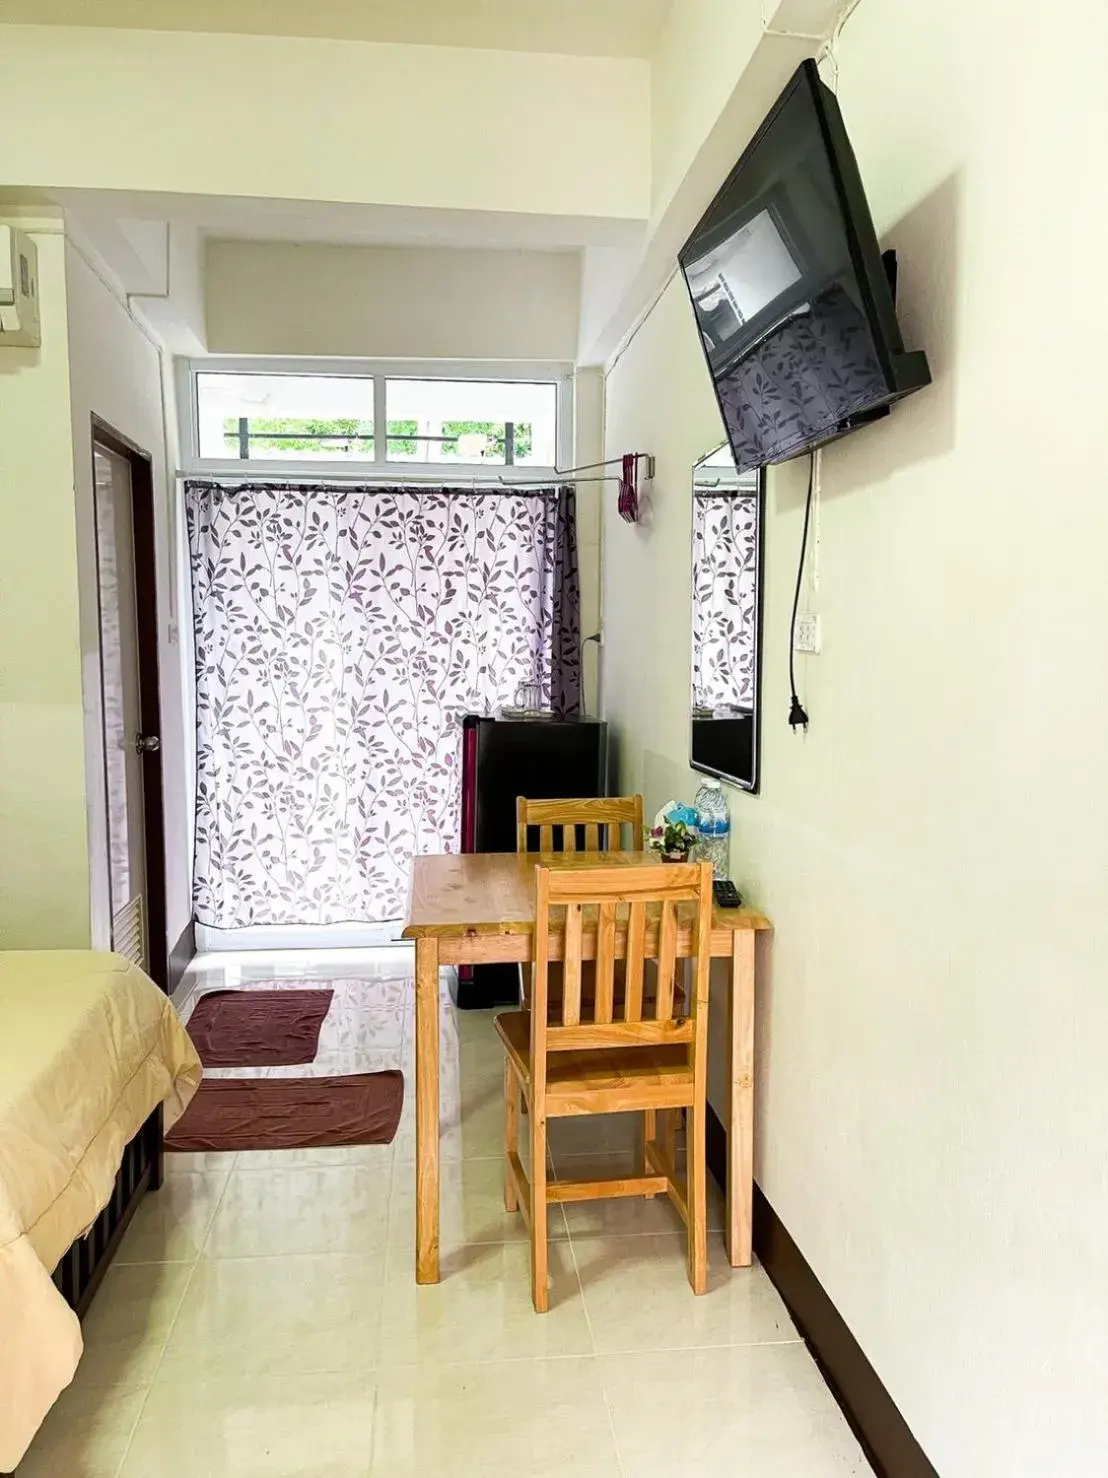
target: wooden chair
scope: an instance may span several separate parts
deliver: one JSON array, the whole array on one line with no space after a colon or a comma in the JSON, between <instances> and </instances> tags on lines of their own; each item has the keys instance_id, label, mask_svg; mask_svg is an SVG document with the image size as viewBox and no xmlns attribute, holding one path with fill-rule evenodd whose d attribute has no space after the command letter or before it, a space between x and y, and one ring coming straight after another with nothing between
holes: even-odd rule
<instances>
[{"instance_id":1,"label":"wooden chair","mask_svg":"<svg viewBox=\"0 0 1108 1478\"><path fill-rule=\"evenodd\" d=\"M533 850L528 841L537 840L539 852L594 852L612 850L643 851L645 843L643 821L643 797L637 794L629 796L540 800L517 797L517 852L526 853ZM533 962L520 965L522 1004L526 1010L530 1005ZM554 965L548 999L555 1002L561 1000L560 965ZM585 995L591 991L592 962L585 962ZM628 840L623 834L626 826L630 827L629 846L622 845Z\"/></svg>"},{"instance_id":2,"label":"wooden chair","mask_svg":"<svg viewBox=\"0 0 1108 1478\"><path fill-rule=\"evenodd\" d=\"M547 1205L555 1202L667 1193L688 1228L688 1276L695 1294L706 1292L706 1096L709 941L713 909L710 863L562 869L536 865L536 931L532 1010L504 1013L494 1022L506 1049L506 1207L524 1212L530 1230L533 1304L538 1313L548 1308ZM643 1173L627 1179L583 1182L547 1182L547 1120L560 1116L642 1111L646 1128ZM679 902L696 905L689 926L693 966L688 1017L675 1012ZM687 1175L681 1182L671 1150L654 1137L658 1111L688 1110ZM559 1012L548 1018L552 909L565 909L563 994ZM529 1115L532 1175L527 1175L518 1156L522 1098ZM596 958L595 999L591 1011L582 1009L582 961ZM657 959L657 978L651 1003L644 992L645 960ZM621 1007L615 1006L615 964L623 956L626 980Z\"/></svg>"},{"instance_id":3,"label":"wooden chair","mask_svg":"<svg viewBox=\"0 0 1108 1478\"><path fill-rule=\"evenodd\" d=\"M529 833L537 831L539 852L567 851L571 852L617 850L644 851L643 800L641 794L632 796L547 800L530 800L522 796L517 798L517 852L529 852ZM630 844L624 847L623 826L630 825Z\"/></svg>"}]
</instances>

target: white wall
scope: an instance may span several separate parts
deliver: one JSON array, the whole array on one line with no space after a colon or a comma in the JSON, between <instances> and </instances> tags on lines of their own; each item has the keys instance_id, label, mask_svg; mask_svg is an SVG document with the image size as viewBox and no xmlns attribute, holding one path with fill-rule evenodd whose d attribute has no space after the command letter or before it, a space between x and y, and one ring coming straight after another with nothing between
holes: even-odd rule
<instances>
[{"instance_id":1,"label":"white wall","mask_svg":"<svg viewBox=\"0 0 1108 1478\"><path fill-rule=\"evenodd\" d=\"M824 619L824 654L799 661L812 727L806 738L787 730L787 626L800 539L805 468L774 471L767 502L763 794L732 793L734 874L777 927L759 979L757 1177L944 1478L1093 1478L1104 1470L1108 1292L1102 1245L1108 1218L1108 957L1103 920L1108 869L1108 779L1101 726L1108 686L1098 635L1108 618L1102 559L1108 532L1101 449L1108 300L1089 278L1089 252L1108 227L1098 162L1108 145L1105 10L1096 0L1071 5L1064 26L1042 8L1021 7L1018 26L998 7L947 0L869 1L857 10L839 44L841 102L881 236L901 252L901 319L909 344L927 349L937 383L873 427L824 455L820 591L808 597ZM648 807L694 787L687 756L689 467L720 430L688 307L675 281L607 379L608 455L638 444L659 456L648 527L630 531L604 506L607 713L622 738L625 787L646 786Z\"/></svg>"},{"instance_id":2,"label":"white wall","mask_svg":"<svg viewBox=\"0 0 1108 1478\"><path fill-rule=\"evenodd\" d=\"M0 349L0 948L87 947L89 940L89 893L72 459L66 331L66 286L60 221L24 219L13 222L30 231L38 249L42 344L40 349Z\"/></svg>"},{"instance_id":3,"label":"white wall","mask_svg":"<svg viewBox=\"0 0 1108 1478\"><path fill-rule=\"evenodd\" d=\"M747 142L800 61L810 53L813 43L805 37L827 34L837 10L837 0L760 0L736 5L733 0L674 0L651 61L651 209L648 223L623 263L618 253L589 251L584 266L579 349L583 363L603 364L658 297L673 269L675 257Z\"/></svg>"},{"instance_id":4,"label":"white wall","mask_svg":"<svg viewBox=\"0 0 1108 1478\"><path fill-rule=\"evenodd\" d=\"M208 245L206 264L207 331L209 352L295 356L573 361L576 349L580 263L577 253L214 241Z\"/></svg>"},{"instance_id":5,"label":"white wall","mask_svg":"<svg viewBox=\"0 0 1108 1478\"><path fill-rule=\"evenodd\" d=\"M132 190L615 218L646 218L650 190L649 67L647 61L268 36L0 25L0 138L20 142L4 152L5 184L16 186Z\"/></svg>"},{"instance_id":6,"label":"white wall","mask_svg":"<svg viewBox=\"0 0 1108 1478\"><path fill-rule=\"evenodd\" d=\"M180 625L173 609L179 578L170 548L180 549L180 541L170 533L170 520L181 515L169 498L173 483L167 479L161 356L155 341L139 327L113 292L69 242L65 258L68 303L72 449L76 503L81 652L83 675L88 833L92 902L92 937L95 947L109 947L111 922L100 678L91 419L94 414L152 458L155 505L162 719L161 729L167 858L167 942L172 947L191 917L191 830L186 809L192 782L188 764L181 675L182 655L177 639L170 641L170 624Z\"/></svg>"},{"instance_id":7,"label":"white wall","mask_svg":"<svg viewBox=\"0 0 1108 1478\"><path fill-rule=\"evenodd\" d=\"M675 0L652 58L652 156L651 165L653 211L663 207L685 178L699 150L732 96L737 78L763 38L762 14L767 8L765 0L755 4L735 4L730 0ZM779 6L772 0L767 9L774 12Z\"/></svg>"}]
</instances>

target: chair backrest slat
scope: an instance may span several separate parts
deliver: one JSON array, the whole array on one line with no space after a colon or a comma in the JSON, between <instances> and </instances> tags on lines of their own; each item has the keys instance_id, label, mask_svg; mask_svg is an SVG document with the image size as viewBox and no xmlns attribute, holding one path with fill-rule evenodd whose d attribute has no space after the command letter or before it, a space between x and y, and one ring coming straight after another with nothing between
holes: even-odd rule
<instances>
[{"instance_id":1,"label":"chair backrest slat","mask_svg":"<svg viewBox=\"0 0 1108 1478\"><path fill-rule=\"evenodd\" d=\"M541 1012L532 1011L531 1031L533 1090L532 1112L543 1113L547 1071L547 985L549 977L549 928L550 916L549 893L549 869L538 867L536 871L536 915L537 927L535 931L532 966L535 980L540 980L543 996Z\"/></svg>"},{"instance_id":2,"label":"chair backrest slat","mask_svg":"<svg viewBox=\"0 0 1108 1478\"><path fill-rule=\"evenodd\" d=\"M535 800L517 797L517 852L532 851L531 838L537 837L539 850L543 852L562 851L577 852L582 838L585 851L618 850L642 851L644 847L643 820L643 803L641 795L569 799Z\"/></svg>"},{"instance_id":3,"label":"chair backrest slat","mask_svg":"<svg viewBox=\"0 0 1108 1478\"><path fill-rule=\"evenodd\" d=\"M659 938L658 973L655 1018L660 1021L669 1020L673 1013L674 995L674 980L676 964L677 918L675 903L668 900L662 904Z\"/></svg>"},{"instance_id":4,"label":"chair backrest slat","mask_svg":"<svg viewBox=\"0 0 1108 1478\"><path fill-rule=\"evenodd\" d=\"M624 1020L630 1023L641 1021L642 1015L645 950L646 908L642 902L635 901L630 904L628 918L628 929L625 971L625 1005Z\"/></svg>"},{"instance_id":5,"label":"chair backrest slat","mask_svg":"<svg viewBox=\"0 0 1108 1478\"><path fill-rule=\"evenodd\" d=\"M692 1045L700 1040L696 1014L706 1006L712 905L710 864L644 865L605 865L589 868L536 865L536 941L531 1018L541 1016L560 1050L657 1045L665 1041ZM565 908L561 987L560 1016L550 1018L550 933L562 924L555 910ZM680 932L688 942L682 954L695 955L695 982L678 1004L674 996ZM650 1021L644 1020L644 975L647 956L657 960L657 986ZM583 959L595 959L595 977L588 993L583 991ZM695 915L681 923L677 905L694 903ZM622 983L617 976L616 961L623 958ZM621 1012L616 997L621 983L623 999ZM686 1017L694 1023L694 1030L686 1030Z\"/></svg>"},{"instance_id":6,"label":"chair backrest slat","mask_svg":"<svg viewBox=\"0 0 1108 1478\"><path fill-rule=\"evenodd\" d=\"M609 1024L613 1021L615 969L616 915L617 905L613 902L604 902L599 905L598 916L595 979L595 998L594 1021L599 1024Z\"/></svg>"},{"instance_id":7,"label":"chair backrest slat","mask_svg":"<svg viewBox=\"0 0 1108 1478\"><path fill-rule=\"evenodd\" d=\"M566 907L565 934L565 950L563 970L563 1025L570 1026L578 1024L581 1020L582 970L582 904L570 902Z\"/></svg>"}]
</instances>

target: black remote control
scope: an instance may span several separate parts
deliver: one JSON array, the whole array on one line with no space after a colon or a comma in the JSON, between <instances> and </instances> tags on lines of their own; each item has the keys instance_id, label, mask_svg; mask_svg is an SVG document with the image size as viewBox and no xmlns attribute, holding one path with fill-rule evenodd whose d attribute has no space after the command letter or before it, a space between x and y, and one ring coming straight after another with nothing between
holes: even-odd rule
<instances>
[{"instance_id":1,"label":"black remote control","mask_svg":"<svg viewBox=\"0 0 1108 1478\"><path fill-rule=\"evenodd\" d=\"M716 902L723 908L736 908L741 906L742 901L733 881L721 879L713 882L713 891Z\"/></svg>"}]
</instances>

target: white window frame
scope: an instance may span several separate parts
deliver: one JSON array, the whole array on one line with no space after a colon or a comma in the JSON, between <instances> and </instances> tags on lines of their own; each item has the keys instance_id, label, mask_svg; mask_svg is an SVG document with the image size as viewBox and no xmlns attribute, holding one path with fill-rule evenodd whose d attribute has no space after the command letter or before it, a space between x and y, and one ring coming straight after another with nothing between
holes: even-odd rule
<instances>
[{"instance_id":1,"label":"white window frame","mask_svg":"<svg viewBox=\"0 0 1108 1478\"><path fill-rule=\"evenodd\" d=\"M333 481L340 480L387 484L423 482L467 486L500 481L525 485L558 480L557 467L568 468L573 462L573 365L564 362L466 361L406 361L367 359L277 358L213 356L177 360L176 379L182 474L193 476L236 476L261 479ZM199 456L197 375L207 373L372 378L374 387L374 459L213 459ZM554 383L556 387L556 467L446 462L387 461L387 435L377 431L386 427L386 381L391 378Z\"/></svg>"}]
</instances>

